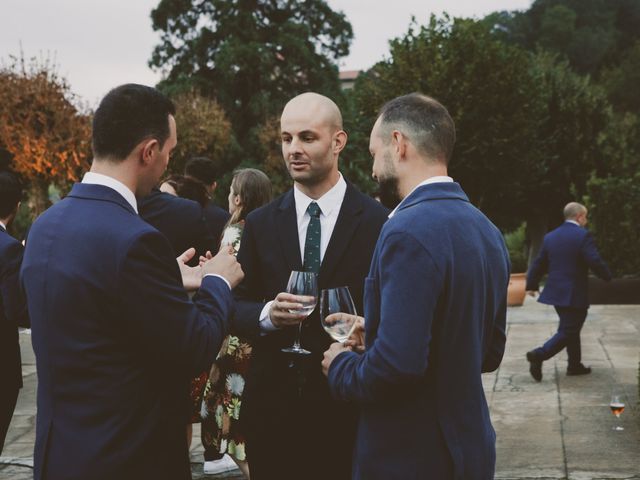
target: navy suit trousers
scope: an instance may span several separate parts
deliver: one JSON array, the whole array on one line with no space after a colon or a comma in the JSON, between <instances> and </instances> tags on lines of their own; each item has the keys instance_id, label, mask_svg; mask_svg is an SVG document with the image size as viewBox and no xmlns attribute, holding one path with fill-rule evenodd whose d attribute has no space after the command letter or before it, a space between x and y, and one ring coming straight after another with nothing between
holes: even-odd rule
<instances>
[{"instance_id":1,"label":"navy suit trousers","mask_svg":"<svg viewBox=\"0 0 640 480\"><path fill-rule=\"evenodd\" d=\"M556 334L552 337L541 347L536 350L542 360L546 360L552 357L566 347L568 356L568 364L569 368L574 368L580 365L581 361L581 356L580 333L586 318L588 309L586 308L567 307L555 306L556 311L560 319L558 330Z\"/></svg>"}]
</instances>

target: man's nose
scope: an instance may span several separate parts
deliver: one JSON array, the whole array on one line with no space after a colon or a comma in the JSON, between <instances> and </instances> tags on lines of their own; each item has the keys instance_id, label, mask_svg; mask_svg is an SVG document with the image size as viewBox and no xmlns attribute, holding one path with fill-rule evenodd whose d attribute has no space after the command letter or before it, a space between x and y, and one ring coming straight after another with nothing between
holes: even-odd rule
<instances>
[{"instance_id":1,"label":"man's nose","mask_svg":"<svg viewBox=\"0 0 640 480\"><path fill-rule=\"evenodd\" d=\"M291 141L289 148L289 151L290 155L294 155L294 156L299 154L303 151L302 147L302 143L299 138L298 140L295 136Z\"/></svg>"}]
</instances>

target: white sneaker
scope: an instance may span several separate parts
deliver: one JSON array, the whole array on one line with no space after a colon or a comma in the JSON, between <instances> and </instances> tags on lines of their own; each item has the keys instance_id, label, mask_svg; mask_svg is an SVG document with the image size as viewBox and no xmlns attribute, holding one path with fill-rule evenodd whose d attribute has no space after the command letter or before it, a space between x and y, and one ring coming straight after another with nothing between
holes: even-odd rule
<instances>
[{"instance_id":1,"label":"white sneaker","mask_svg":"<svg viewBox=\"0 0 640 480\"><path fill-rule=\"evenodd\" d=\"M228 472L238 469L236 464L226 453L221 459L212 461L205 461L203 466L203 470L205 474L217 474L221 473Z\"/></svg>"}]
</instances>

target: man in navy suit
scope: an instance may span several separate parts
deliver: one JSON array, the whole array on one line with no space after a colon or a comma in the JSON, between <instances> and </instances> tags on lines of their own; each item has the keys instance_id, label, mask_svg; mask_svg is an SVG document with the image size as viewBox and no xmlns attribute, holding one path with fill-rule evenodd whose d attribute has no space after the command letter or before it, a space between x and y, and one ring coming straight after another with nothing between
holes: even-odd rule
<instances>
[{"instance_id":1,"label":"man in navy suit","mask_svg":"<svg viewBox=\"0 0 640 480\"><path fill-rule=\"evenodd\" d=\"M332 341L321 325L317 307L308 318L289 311L299 307L300 298L285 292L290 271L303 269L317 273L319 289L348 285L357 309L361 309L363 283L380 229L388 213L378 202L361 193L341 175L338 166L339 156L347 141L339 109L329 98L313 93L304 93L287 102L281 117L282 152L287 169L294 182L293 188L269 204L249 214L246 220L238 258L247 276L237 290L238 304L233 326L237 332L255 338L252 361L244 392L240 418L246 434L247 458L253 480L304 480L349 479L351 474L351 455L354 444L356 413L349 405L333 401L320 367L322 353ZM311 354L297 355L282 352L282 348L292 345L302 321L301 346Z\"/></svg>"},{"instance_id":2,"label":"man in navy suit","mask_svg":"<svg viewBox=\"0 0 640 480\"><path fill-rule=\"evenodd\" d=\"M29 321L25 300L19 284L19 271L23 256L23 245L7 233L7 228L15 217L19 206L22 193L22 187L19 180L12 172L0 172L0 385L2 385L2 394L0 394L0 455L2 452L5 439L22 383L20 348L18 338L18 327L29 327Z\"/></svg>"},{"instance_id":3,"label":"man in navy suit","mask_svg":"<svg viewBox=\"0 0 640 480\"><path fill-rule=\"evenodd\" d=\"M205 157L193 157L186 163L185 168L184 175L202 182L205 186L209 196L209 200L204 208L204 214L207 225L217 245L222 237L223 230L230 216L228 211L218 206L213 202L212 197L217 187L217 181L219 174L218 167L214 161Z\"/></svg>"},{"instance_id":4,"label":"man in navy suit","mask_svg":"<svg viewBox=\"0 0 640 480\"><path fill-rule=\"evenodd\" d=\"M357 345L332 344L325 354L323 365L334 398L358 404L360 411L353 478L365 480L422 479L492 479L495 466L495 433L492 427L480 373L495 370L501 362L505 344L506 299L509 271L508 254L500 231L470 202L460 186L447 175L447 166L455 143L455 126L446 109L432 98L415 93L391 100L383 107L371 133L370 150L373 157L373 175L379 182L382 197L393 194L402 200L382 230L365 284L364 307L366 349L359 355Z\"/></svg>"},{"instance_id":5,"label":"man in navy suit","mask_svg":"<svg viewBox=\"0 0 640 480\"><path fill-rule=\"evenodd\" d=\"M530 373L537 382L542 380L542 362L552 357L566 347L568 358L567 375L582 375L591 373L591 368L581 364L581 354L580 333L586 318L589 305L588 300L588 269L592 269L598 276L606 281L611 280L611 274L607 266L600 256L590 233L584 228L587 223L587 208L578 203L572 202L565 206L564 213L565 222L545 236L541 250L528 272L526 289L532 297L537 292L539 283L544 274L548 273L547 281L538 301L555 307L560 320L557 333L542 346L527 352L526 357L530 364Z\"/></svg>"},{"instance_id":6,"label":"man in navy suit","mask_svg":"<svg viewBox=\"0 0 640 480\"><path fill-rule=\"evenodd\" d=\"M184 432L189 413L187 390L191 376L209 367L226 333L233 302L230 289L242 278L242 270L227 250L199 267L189 268L183 263L195 253L192 248L177 260L166 238L138 216L136 196L146 196L166 169L171 151L177 143L173 104L155 89L132 83L115 88L102 100L93 118L93 164L81 183L74 186L69 195L38 217L31 230L21 271L32 325L32 337L38 372L38 409L34 459L35 479L188 479L192 477ZM184 290L200 288L192 303Z\"/></svg>"}]
</instances>

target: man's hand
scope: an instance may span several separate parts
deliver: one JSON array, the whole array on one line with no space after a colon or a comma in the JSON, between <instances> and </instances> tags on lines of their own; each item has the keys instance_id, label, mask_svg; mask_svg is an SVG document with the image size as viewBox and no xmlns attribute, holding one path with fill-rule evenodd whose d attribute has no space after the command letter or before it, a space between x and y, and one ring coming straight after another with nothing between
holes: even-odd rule
<instances>
[{"instance_id":1,"label":"man's hand","mask_svg":"<svg viewBox=\"0 0 640 480\"><path fill-rule=\"evenodd\" d=\"M281 292L276 297L272 303L269 312L269 317L273 325L278 328L289 326L297 325L303 321L308 315L306 314L294 313L290 313L290 310L297 310L303 307L302 301L312 301L314 297L310 297Z\"/></svg>"},{"instance_id":2,"label":"man's hand","mask_svg":"<svg viewBox=\"0 0 640 480\"><path fill-rule=\"evenodd\" d=\"M206 260L201 266L203 276L207 274L216 274L225 278L230 284L232 289L236 287L244 277L244 273L240 265L237 261L235 256L227 249L227 250L222 249L219 253L209 260Z\"/></svg>"},{"instance_id":3,"label":"man's hand","mask_svg":"<svg viewBox=\"0 0 640 480\"><path fill-rule=\"evenodd\" d=\"M322 363L322 370L324 375L328 377L328 372L331 365L336 356L346 351L350 351L350 349L341 343L336 342L331 344L328 350L324 352L324 357Z\"/></svg>"},{"instance_id":4,"label":"man's hand","mask_svg":"<svg viewBox=\"0 0 640 480\"><path fill-rule=\"evenodd\" d=\"M183 253L176 259L179 267L182 278L184 288L188 291L192 291L197 290L200 286L202 278L202 271L201 266L191 267L186 264L192 259L195 254L195 248L190 248Z\"/></svg>"},{"instance_id":5,"label":"man's hand","mask_svg":"<svg viewBox=\"0 0 640 480\"><path fill-rule=\"evenodd\" d=\"M528 296L535 297L538 293L539 291L537 290L529 290L526 292Z\"/></svg>"},{"instance_id":6,"label":"man's hand","mask_svg":"<svg viewBox=\"0 0 640 480\"><path fill-rule=\"evenodd\" d=\"M344 345L359 353L363 353L365 349L365 337L364 318L356 315L355 325L353 330L349 338L345 341Z\"/></svg>"}]
</instances>

